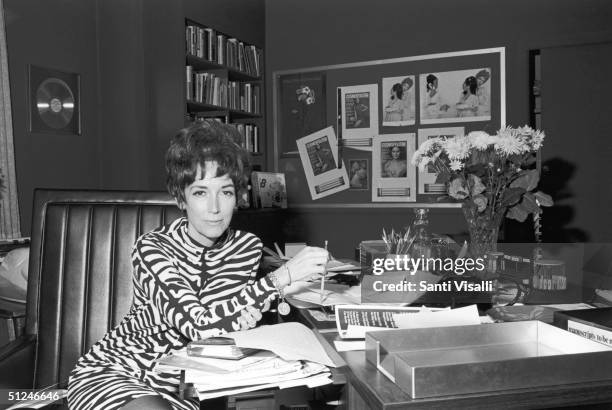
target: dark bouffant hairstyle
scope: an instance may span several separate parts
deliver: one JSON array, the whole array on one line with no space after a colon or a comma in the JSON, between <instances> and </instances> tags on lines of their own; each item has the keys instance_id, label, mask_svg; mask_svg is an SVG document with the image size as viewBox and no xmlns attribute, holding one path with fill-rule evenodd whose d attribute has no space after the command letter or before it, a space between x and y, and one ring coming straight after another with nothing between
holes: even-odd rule
<instances>
[{"instance_id":1,"label":"dark bouffant hairstyle","mask_svg":"<svg viewBox=\"0 0 612 410\"><path fill-rule=\"evenodd\" d=\"M166 186L169 193L180 203L185 202L184 189L196 180L198 164L204 172L204 165L206 161L215 162L217 166L216 178L227 174L233 182L237 192L247 189L250 167L249 156L246 150L241 146L242 136L234 127L214 121L204 121L192 125L179 131L173 139L166 153L166 169L167 175Z\"/></svg>"},{"instance_id":2,"label":"dark bouffant hairstyle","mask_svg":"<svg viewBox=\"0 0 612 410\"><path fill-rule=\"evenodd\" d=\"M476 93L478 86L477 82L476 77L472 76L468 76L470 77L467 77L464 83L464 84L468 86L469 89L471 94L476 94Z\"/></svg>"},{"instance_id":3,"label":"dark bouffant hairstyle","mask_svg":"<svg viewBox=\"0 0 612 410\"><path fill-rule=\"evenodd\" d=\"M395 83L392 87L392 91L394 91L395 92L398 99L402 99L403 95L403 89L400 83Z\"/></svg>"}]
</instances>

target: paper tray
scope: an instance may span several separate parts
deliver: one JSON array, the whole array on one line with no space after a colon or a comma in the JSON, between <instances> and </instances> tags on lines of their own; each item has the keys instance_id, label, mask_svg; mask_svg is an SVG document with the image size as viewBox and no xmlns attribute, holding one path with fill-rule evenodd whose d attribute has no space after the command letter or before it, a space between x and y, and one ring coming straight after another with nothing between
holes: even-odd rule
<instances>
[{"instance_id":1,"label":"paper tray","mask_svg":"<svg viewBox=\"0 0 612 410\"><path fill-rule=\"evenodd\" d=\"M414 398L418 398L534 387L612 379L612 349L608 347L539 321L518 322L405 330L389 330L366 333L366 358L383 373Z\"/></svg>"}]
</instances>

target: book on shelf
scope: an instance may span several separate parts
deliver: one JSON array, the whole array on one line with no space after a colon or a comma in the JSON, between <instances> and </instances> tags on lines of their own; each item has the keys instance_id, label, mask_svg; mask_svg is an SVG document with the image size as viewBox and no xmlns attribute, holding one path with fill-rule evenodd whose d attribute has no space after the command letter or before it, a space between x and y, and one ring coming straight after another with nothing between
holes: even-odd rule
<instances>
[{"instance_id":1,"label":"book on shelf","mask_svg":"<svg viewBox=\"0 0 612 410\"><path fill-rule=\"evenodd\" d=\"M186 49L187 54L192 55L217 64L225 66L258 78L261 76L261 68L262 50L253 45L249 45L233 37L228 36L208 27L204 27L194 24L187 24L185 29Z\"/></svg>"},{"instance_id":2,"label":"book on shelf","mask_svg":"<svg viewBox=\"0 0 612 410\"><path fill-rule=\"evenodd\" d=\"M260 351L259 349L247 348L243 348L236 346L233 339L225 337L212 337L206 339L190 342L187 347L187 352L188 356L197 357L204 357L234 360L239 360L256 353Z\"/></svg>"},{"instance_id":3,"label":"book on shelf","mask_svg":"<svg viewBox=\"0 0 612 410\"><path fill-rule=\"evenodd\" d=\"M554 311L554 325L570 332L591 340L593 340L606 345L612 347L612 307L604 307L600 308L578 310Z\"/></svg>"},{"instance_id":4,"label":"book on shelf","mask_svg":"<svg viewBox=\"0 0 612 410\"><path fill-rule=\"evenodd\" d=\"M259 142L259 126L255 124L239 123L230 123L230 125L234 126L237 130L243 137L243 141L242 145L248 152L253 153L260 153Z\"/></svg>"},{"instance_id":5,"label":"book on shelf","mask_svg":"<svg viewBox=\"0 0 612 410\"><path fill-rule=\"evenodd\" d=\"M253 171L251 174L251 179L253 203L255 208L268 208L272 207L283 208L287 208L287 196L285 180L285 175L280 173Z\"/></svg>"}]
</instances>

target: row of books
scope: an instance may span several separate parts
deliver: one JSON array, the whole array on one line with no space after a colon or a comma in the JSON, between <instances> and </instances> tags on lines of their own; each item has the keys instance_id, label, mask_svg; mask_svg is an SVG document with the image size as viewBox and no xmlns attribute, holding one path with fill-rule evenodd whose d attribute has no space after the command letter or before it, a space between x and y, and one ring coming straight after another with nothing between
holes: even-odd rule
<instances>
[{"instance_id":1,"label":"row of books","mask_svg":"<svg viewBox=\"0 0 612 410\"><path fill-rule=\"evenodd\" d=\"M195 112L188 119L189 122L207 121L216 121L230 125L236 128L243 138L242 145L249 153L261 153L260 144L260 128L257 124L241 123L230 123L228 115L221 115L209 112Z\"/></svg>"},{"instance_id":2,"label":"row of books","mask_svg":"<svg viewBox=\"0 0 612 410\"><path fill-rule=\"evenodd\" d=\"M261 87L257 84L246 83L231 81L214 73L206 72L194 72L193 67L188 65L186 68L186 94L187 100L243 111L255 114L261 114Z\"/></svg>"},{"instance_id":3,"label":"row of books","mask_svg":"<svg viewBox=\"0 0 612 410\"><path fill-rule=\"evenodd\" d=\"M259 126L254 124L236 123L230 123L230 125L234 126L243 137L243 146L248 152L253 153L260 153L260 146L259 139L260 137Z\"/></svg>"},{"instance_id":4,"label":"row of books","mask_svg":"<svg viewBox=\"0 0 612 410\"><path fill-rule=\"evenodd\" d=\"M187 53L195 56L245 73L254 77L260 77L262 64L262 50L253 45L246 44L233 37L229 37L210 28L193 25L186 25L186 49Z\"/></svg>"}]
</instances>

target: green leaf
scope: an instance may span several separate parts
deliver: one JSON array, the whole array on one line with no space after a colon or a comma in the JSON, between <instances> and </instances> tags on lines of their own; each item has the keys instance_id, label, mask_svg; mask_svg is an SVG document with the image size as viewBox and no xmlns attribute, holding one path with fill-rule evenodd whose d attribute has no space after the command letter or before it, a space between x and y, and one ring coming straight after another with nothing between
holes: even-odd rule
<instances>
[{"instance_id":1,"label":"green leaf","mask_svg":"<svg viewBox=\"0 0 612 410\"><path fill-rule=\"evenodd\" d=\"M510 185L511 188L522 188L527 191L531 191L536 188L539 181L539 174L537 170L533 169L534 170L522 171L520 176L515 179Z\"/></svg>"},{"instance_id":2,"label":"green leaf","mask_svg":"<svg viewBox=\"0 0 612 410\"><path fill-rule=\"evenodd\" d=\"M529 214L525 210L524 211L520 205L520 204L508 209L510 210L506 213L506 218L514 219L520 222L524 222Z\"/></svg>"},{"instance_id":3,"label":"green leaf","mask_svg":"<svg viewBox=\"0 0 612 410\"><path fill-rule=\"evenodd\" d=\"M520 204L522 209L526 211L528 213L537 213L541 212L541 210L537 203L534 195L530 193L527 193L523 196L522 200Z\"/></svg>"},{"instance_id":4,"label":"green leaf","mask_svg":"<svg viewBox=\"0 0 612 410\"><path fill-rule=\"evenodd\" d=\"M473 174L468 175L469 186L471 186L471 195L474 196L481 194L486 188L479 177Z\"/></svg>"},{"instance_id":5,"label":"green leaf","mask_svg":"<svg viewBox=\"0 0 612 410\"><path fill-rule=\"evenodd\" d=\"M509 188L504 191L501 202L501 206L511 206L515 204L521 200L521 198L526 191L523 188L515 187L513 188Z\"/></svg>"},{"instance_id":6,"label":"green leaf","mask_svg":"<svg viewBox=\"0 0 612 410\"><path fill-rule=\"evenodd\" d=\"M534 194L535 198L539 201L540 206L544 206L548 207L553 205L553 201L551 196L540 191L536 191Z\"/></svg>"}]
</instances>

